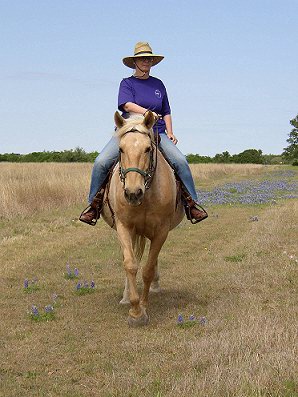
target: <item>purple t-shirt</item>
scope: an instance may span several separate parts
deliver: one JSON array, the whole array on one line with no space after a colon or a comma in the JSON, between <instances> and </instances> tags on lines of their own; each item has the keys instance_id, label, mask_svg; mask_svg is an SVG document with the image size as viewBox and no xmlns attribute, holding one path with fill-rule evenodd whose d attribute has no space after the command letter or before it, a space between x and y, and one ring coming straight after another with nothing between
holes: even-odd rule
<instances>
[{"instance_id":1,"label":"purple t-shirt","mask_svg":"<svg viewBox=\"0 0 298 397\"><path fill-rule=\"evenodd\" d=\"M162 81L150 75L148 79L139 79L133 76L123 79L120 84L118 99L118 109L123 112L122 116L127 119L128 115L124 110L123 105L128 102L131 102L162 115L163 116L171 113L171 111L167 95L166 89ZM159 133L165 133L165 124L164 120L158 120L157 126Z\"/></svg>"}]
</instances>

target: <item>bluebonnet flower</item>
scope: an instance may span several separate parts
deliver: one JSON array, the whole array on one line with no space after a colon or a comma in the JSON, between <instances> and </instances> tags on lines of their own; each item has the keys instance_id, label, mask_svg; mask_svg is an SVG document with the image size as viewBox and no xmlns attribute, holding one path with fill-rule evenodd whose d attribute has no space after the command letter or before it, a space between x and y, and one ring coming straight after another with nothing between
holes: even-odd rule
<instances>
[{"instance_id":1,"label":"bluebonnet flower","mask_svg":"<svg viewBox=\"0 0 298 397\"><path fill-rule=\"evenodd\" d=\"M178 316L177 323L179 324L183 324L184 322L184 320L182 314L179 314Z\"/></svg>"},{"instance_id":2,"label":"bluebonnet flower","mask_svg":"<svg viewBox=\"0 0 298 397\"><path fill-rule=\"evenodd\" d=\"M93 290L95 287L95 283L92 279L90 286Z\"/></svg>"},{"instance_id":3,"label":"bluebonnet flower","mask_svg":"<svg viewBox=\"0 0 298 397\"><path fill-rule=\"evenodd\" d=\"M74 274L76 278L77 277L79 276L79 271L76 267L74 270Z\"/></svg>"},{"instance_id":4,"label":"bluebonnet flower","mask_svg":"<svg viewBox=\"0 0 298 397\"><path fill-rule=\"evenodd\" d=\"M200 317L199 321L201 325L203 325L207 324L207 318L203 316L204 317Z\"/></svg>"},{"instance_id":5,"label":"bluebonnet flower","mask_svg":"<svg viewBox=\"0 0 298 397\"><path fill-rule=\"evenodd\" d=\"M194 321L195 320L195 316L194 315L190 315L189 320L190 321Z\"/></svg>"},{"instance_id":6,"label":"bluebonnet flower","mask_svg":"<svg viewBox=\"0 0 298 397\"><path fill-rule=\"evenodd\" d=\"M71 269L69 264L67 263L66 267L68 276L71 276L72 274Z\"/></svg>"},{"instance_id":7,"label":"bluebonnet flower","mask_svg":"<svg viewBox=\"0 0 298 397\"><path fill-rule=\"evenodd\" d=\"M276 203L276 199L285 198L283 199L298 198L298 183L295 181L285 180L295 175L294 171L291 173L281 173L274 175L285 178L284 179L259 181L249 180L239 182L227 183L221 186L219 186L210 191L198 191L199 200L203 205L244 204L249 204Z\"/></svg>"},{"instance_id":8,"label":"bluebonnet flower","mask_svg":"<svg viewBox=\"0 0 298 397\"><path fill-rule=\"evenodd\" d=\"M37 307L34 305L32 305L32 307L31 311L33 316L39 316L39 313Z\"/></svg>"},{"instance_id":9,"label":"bluebonnet flower","mask_svg":"<svg viewBox=\"0 0 298 397\"><path fill-rule=\"evenodd\" d=\"M49 305L45 306L45 312L47 313L49 313L53 312L53 306Z\"/></svg>"},{"instance_id":10,"label":"bluebonnet flower","mask_svg":"<svg viewBox=\"0 0 298 397\"><path fill-rule=\"evenodd\" d=\"M80 290L82 286L81 282L78 282L76 286L76 290Z\"/></svg>"},{"instance_id":11,"label":"bluebonnet flower","mask_svg":"<svg viewBox=\"0 0 298 397\"><path fill-rule=\"evenodd\" d=\"M52 299L54 303L55 303L58 297L58 296L55 292L52 296Z\"/></svg>"},{"instance_id":12,"label":"bluebonnet flower","mask_svg":"<svg viewBox=\"0 0 298 397\"><path fill-rule=\"evenodd\" d=\"M29 287L29 283L28 279L25 279L24 282L24 287L25 289Z\"/></svg>"}]
</instances>

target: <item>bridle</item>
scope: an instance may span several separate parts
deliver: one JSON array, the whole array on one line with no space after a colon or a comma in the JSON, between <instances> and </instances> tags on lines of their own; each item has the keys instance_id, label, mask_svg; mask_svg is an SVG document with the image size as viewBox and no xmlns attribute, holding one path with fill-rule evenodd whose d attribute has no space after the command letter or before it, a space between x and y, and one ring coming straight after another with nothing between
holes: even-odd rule
<instances>
[{"instance_id":1,"label":"bridle","mask_svg":"<svg viewBox=\"0 0 298 397\"><path fill-rule=\"evenodd\" d=\"M146 190L150 188L156 168L157 162L157 143L155 142L151 139L151 145L150 154L149 165L147 170L143 170L136 167L131 167L124 169L121 164L121 153L119 149L119 173L120 179L123 184L123 188L125 185L125 181L126 175L130 172L136 172L143 176L144 178L144 185ZM132 132L136 132L141 133L140 131L135 128L132 128L132 129L126 132L125 134ZM154 157L154 153L155 151L155 155Z\"/></svg>"}]
</instances>

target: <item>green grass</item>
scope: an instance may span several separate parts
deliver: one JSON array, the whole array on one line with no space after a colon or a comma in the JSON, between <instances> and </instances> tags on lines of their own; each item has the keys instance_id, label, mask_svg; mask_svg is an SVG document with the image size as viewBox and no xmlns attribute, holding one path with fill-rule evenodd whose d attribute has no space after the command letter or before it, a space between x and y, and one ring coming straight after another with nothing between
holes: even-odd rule
<instances>
[{"instance_id":1,"label":"green grass","mask_svg":"<svg viewBox=\"0 0 298 397\"><path fill-rule=\"evenodd\" d=\"M32 321L37 322L46 322L55 320L56 317L54 312L49 312L51 313L41 313L37 315L35 315L31 313L30 314L29 316Z\"/></svg>"},{"instance_id":2,"label":"green grass","mask_svg":"<svg viewBox=\"0 0 298 397\"><path fill-rule=\"evenodd\" d=\"M246 255L247 254L235 254L237 255L228 256L224 257L224 260L228 262L241 262L245 259Z\"/></svg>"},{"instance_id":3,"label":"green grass","mask_svg":"<svg viewBox=\"0 0 298 397\"><path fill-rule=\"evenodd\" d=\"M75 290L75 293L80 296L90 294L95 292L95 289L94 288L86 287L82 287L80 288Z\"/></svg>"},{"instance_id":4,"label":"green grass","mask_svg":"<svg viewBox=\"0 0 298 397\"><path fill-rule=\"evenodd\" d=\"M40 287L34 284L32 285L30 285L22 290L24 290L24 293L29 294L33 293L40 290Z\"/></svg>"}]
</instances>

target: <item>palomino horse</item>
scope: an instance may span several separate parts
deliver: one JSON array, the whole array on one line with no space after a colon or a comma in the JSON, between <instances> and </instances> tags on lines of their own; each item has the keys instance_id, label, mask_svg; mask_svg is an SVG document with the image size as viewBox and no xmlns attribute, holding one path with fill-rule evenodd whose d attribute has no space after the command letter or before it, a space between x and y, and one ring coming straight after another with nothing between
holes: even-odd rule
<instances>
[{"instance_id":1,"label":"palomino horse","mask_svg":"<svg viewBox=\"0 0 298 397\"><path fill-rule=\"evenodd\" d=\"M119 138L119 148L120 154L119 163L114 169L106 195L105 203L102 213L104 220L112 227L116 229L121 244L123 255L123 262L126 273L126 286L124 295L129 294L130 307L128 320L130 326L138 326L147 324L149 319L146 311L150 286L153 280L157 280L157 263L159 253L168 235L169 231L180 223L184 215L184 210L177 189L174 172L155 145L152 128L155 121L153 114L149 110L144 117L126 120L117 112L115 113L116 133ZM148 257L142 273L144 288L140 299L137 289L136 278L138 267L138 263L143 253L146 239L151 241Z\"/></svg>"}]
</instances>

